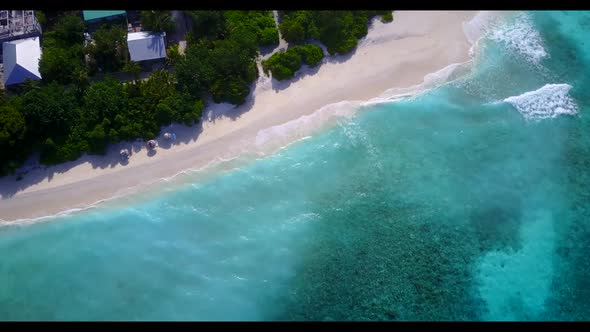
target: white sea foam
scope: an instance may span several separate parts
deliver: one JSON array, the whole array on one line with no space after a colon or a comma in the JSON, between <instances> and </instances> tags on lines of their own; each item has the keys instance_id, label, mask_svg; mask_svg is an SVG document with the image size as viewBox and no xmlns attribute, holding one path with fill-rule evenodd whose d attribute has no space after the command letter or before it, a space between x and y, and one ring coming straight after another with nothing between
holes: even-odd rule
<instances>
[{"instance_id":1,"label":"white sea foam","mask_svg":"<svg viewBox=\"0 0 590 332\"><path fill-rule=\"evenodd\" d=\"M299 140L308 138L311 134L331 123L337 123L337 119L349 119L353 117L357 111L364 107L385 103L390 103L418 95L448 82L459 76L470 63L469 61L464 63L453 63L435 72L425 75L422 83L406 88L396 88L388 89L378 97L365 101L343 101L327 105L323 107L311 114L302 116L298 118L282 124L273 126L259 131L255 139L255 145L259 152L273 150L284 147Z\"/></svg>"},{"instance_id":2,"label":"white sea foam","mask_svg":"<svg viewBox=\"0 0 590 332\"><path fill-rule=\"evenodd\" d=\"M422 83L406 88L393 88L387 90L379 96L361 104L362 106L366 106L399 100L415 96L437 87L450 81L457 77L462 71L465 68L471 63L469 61L465 63L453 63L435 72L425 75Z\"/></svg>"},{"instance_id":3,"label":"white sea foam","mask_svg":"<svg viewBox=\"0 0 590 332\"><path fill-rule=\"evenodd\" d=\"M570 97L569 92L572 87L567 84L548 84L537 90L524 93L518 96L512 96L503 100L513 105L526 119L534 119L553 118L563 114L568 115L572 115L576 114L578 108L574 100Z\"/></svg>"},{"instance_id":4,"label":"white sea foam","mask_svg":"<svg viewBox=\"0 0 590 332\"><path fill-rule=\"evenodd\" d=\"M256 136L255 140L255 144L258 149L262 150L279 148L289 144L296 140L305 138L331 121L341 118L348 118L352 117L359 106L359 102L349 101L344 101L327 105L321 108L317 111L311 114L302 116L294 120L278 125L273 126L259 131Z\"/></svg>"},{"instance_id":5,"label":"white sea foam","mask_svg":"<svg viewBox=\"0 0 590 332\"><path fill-rule=\"evenodd\" d=\"M528 61L538 65L540 61L549 56L544 47L542 38L539 33L534 27L532 20L528 14L523 12L516 15L514 20L506 21L496 25L491 29L487 35L490 39L503 44L509 49L516 52L522 56Z\"/></svg>"},{"instance_id":6,"label":"white sea foam","mask_svg":"<svg viewBox=\"0 0 590 332\"><path fill-rule=\"evenodd\" d=\"M219 169L234 168L233 162L239 162L237 157L225 159L223 158L217 158L198 168L191 168L183 170L169 177L157 178L152 181L133 186L120 189L111 196L80 207L64 210L56 213L38 217L17 219L13 220L5 220L0 217L0 227L13 226L24 226L49 221L57 218L71 216L89 210L97 208L105 203L120 202L124 198L139 195L143 193L158 194L156 193L167 189L160 186L159 191L149 190L145 190L156 185L160 185L164 183L169 183L169 185L175 185L170 183L175 180L179 180L179 184L183 184L181 177L197 174L205 176L209 172L214 172Z\"/></svg>"}]
</instances>

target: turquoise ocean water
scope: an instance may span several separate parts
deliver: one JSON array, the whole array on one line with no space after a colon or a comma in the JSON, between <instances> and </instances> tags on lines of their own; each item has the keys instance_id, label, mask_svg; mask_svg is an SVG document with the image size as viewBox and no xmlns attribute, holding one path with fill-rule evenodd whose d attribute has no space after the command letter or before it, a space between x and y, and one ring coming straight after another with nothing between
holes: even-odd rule
<instances>
[{"instance_id":1,"label":"turquoise ocean water","mask_svg":"<svg viewBox=\"0 0 590 332\"><path fill-rule=\"evenodd\" d=\"M409 99L366 106L357 115L267 157L205 178L190 174L149 196L132 198L34 224L0 227L0 320L590 320L590 181L590 68L590 12L529 12L511 14L491 28L480 44L470 72L446 84Z\"/></svg>"}]
</instances>

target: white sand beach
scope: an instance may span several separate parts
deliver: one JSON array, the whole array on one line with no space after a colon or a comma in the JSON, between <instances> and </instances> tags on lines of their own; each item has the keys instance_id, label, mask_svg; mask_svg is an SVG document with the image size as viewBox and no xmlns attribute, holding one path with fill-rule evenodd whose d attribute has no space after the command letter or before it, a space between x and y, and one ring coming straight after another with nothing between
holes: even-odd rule
<instances>
[{"instance_id":1,"label":"white sand beach","mask_svg":"<svg viewBox=\"0 0 590 332\"><path fill-rule=\"evenodd\" d=\"M370 26L368 36L359 42L359 46L352 55L328 57L321 66L303 71L290 81L280 82L264 77L260 79L250 100L238 108L230 105L212 105L205 109L203 123L190 128L174 124L171 129L179 138L170 146L166 146L164 138L157 138L161 145L153 155L148 154L144 143L123 143L111 147L107 156L84 156L79 160L29 172L18 182L15 176L0 178L0 220L7 221L26 218L35 218L86 206L113 196L122 190L176 174L186 169L198 169L216 160L232 158L256 143L257 136L262 130L312 114L325 105L343 101L365 101L379 96L388 89L408 87L422 83L426 75L437 71L454 63L462 63L470 59L469 52L471 45L463 30L463 23L473 18L478 12L395 11L393 23L384 24L377 20ZM119 150L126 147L132 152L127 164L121 164Z\"/></svg>"}]
</instances>

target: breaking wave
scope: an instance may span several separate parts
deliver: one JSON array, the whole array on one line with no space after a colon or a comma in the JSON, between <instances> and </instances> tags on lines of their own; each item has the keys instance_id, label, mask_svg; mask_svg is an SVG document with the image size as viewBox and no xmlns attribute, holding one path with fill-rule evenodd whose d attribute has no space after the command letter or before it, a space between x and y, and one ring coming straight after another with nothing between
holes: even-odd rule
<instances>
[{"instance_id":1,"label":"breaking wave","mask_svg":"<svg viewBox=\"0 0 590 332\"><path fill-rule=\"evenodd\" d=\"M548 84L535 91L527 92L517 96L508 97L503 101L512 104L526 119L536 119L553 118L562 115L573 115L577 113L578 108L574 100L570 97L569 92L572 87L568 84Z\"/></svg>"},{"instance_id":2,"label":"breaking wave","mask_svg":"<svg viewBox=\"0 0 590 332\"><path fill-rule=\"evenodd\" d=\"M540 64L541 61L549 56L544 47L542 38L539 33L534 27L531 17L526 13L518 13L513 22L505 21L491 29L487 37L495 41L503 44L509 49L521 55L528 61L536 65Z\"/></svg>"}]
</instances>

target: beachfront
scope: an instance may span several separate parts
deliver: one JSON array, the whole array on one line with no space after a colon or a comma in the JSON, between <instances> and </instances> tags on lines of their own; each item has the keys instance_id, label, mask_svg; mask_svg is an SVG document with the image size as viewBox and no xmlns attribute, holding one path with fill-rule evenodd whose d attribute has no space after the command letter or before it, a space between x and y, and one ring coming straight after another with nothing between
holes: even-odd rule
<instances>
[{"instance_id":1,"label":"beachfront","mask_svg":"<svg viewBox=\"0 0 590 332\"><path fill-rule=\"evenodd\" d=\"M215 161L232 158L245 151L269 151L267 146L256 146L256 137L261 130L286 123L315 112L323 106L342 101L364 101L378 96L388 89L408 87L422 83L425 76L451 64L469 61L470 44L463 30L463 23L474 17L476 12L400 12L395 13L394 22L386 25L376 20L369 29L369 34L352 54L339 57L328 57L320 67L299 74L292 80L280 82L263 77L259 80L253 94L245 104L237 108L230 105L211 105L204 112L203 123L190 128L175 126L173 130L178 138L171 147L158 149L156 154L150 156L144 147L137 146L125 165L120 163L119 150L132 144L113 145L106 156L85 156L79 160L30 172L19 182L12 176L0 179L0 219L7 221L26 218L35 218L86 206L113 196L127 189L168 177L187 169L199 169Z\"/></svg>"}]
</instances>

